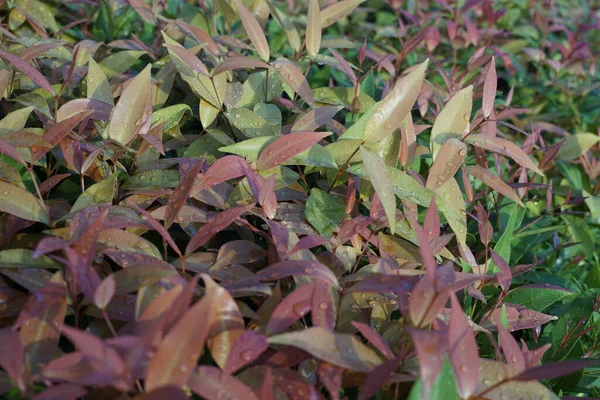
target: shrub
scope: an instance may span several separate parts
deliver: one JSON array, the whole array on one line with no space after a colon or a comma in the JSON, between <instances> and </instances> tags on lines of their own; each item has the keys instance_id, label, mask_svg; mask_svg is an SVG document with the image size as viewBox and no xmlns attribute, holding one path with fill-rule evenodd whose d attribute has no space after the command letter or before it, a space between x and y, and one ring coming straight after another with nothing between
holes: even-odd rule
<instances>
[{"instance_id":1,"label":"shrub","mask_svg":"<svg viewBox=\"0 0 600 400\"><path fill-rule=\"evenodd\" d=\"M599 238L598 85L596 63L599 34L597 11L574 13L571 2L480 1L446 2L319 0L278 2L268 0L43 2L39 0L0 1L3 20L0 81L2 113L0 128L0 392L7 398L131 398L280 399L328 398L491 399L597 395L598 315L600 308L600 262L595 251Z\"/></svg>"}]
</instances>

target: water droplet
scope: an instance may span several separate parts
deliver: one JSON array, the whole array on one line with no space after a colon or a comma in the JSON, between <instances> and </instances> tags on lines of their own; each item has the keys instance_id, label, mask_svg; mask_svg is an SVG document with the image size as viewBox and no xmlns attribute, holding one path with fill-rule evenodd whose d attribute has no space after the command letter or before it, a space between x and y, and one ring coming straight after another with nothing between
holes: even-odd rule
<instances>
[{"instance_id":1,"label":"water droplet","mask_svg":"<svg viewBox=\"0 0 600 400\"><path fill-rule=\"evenodd\" d=\"M427 234L430 235L434 234L433 233L431 230L427 230Z\"/></svg>"},{"instance_id":2,"label":"water droplet","mask_svg":"<svg viewBox=\"0 0 600 400\"><path fill-rule=\"evenodd\" d=\"M235 118L241 118L241 114L237 113L239 114L235 114Z\"/></svg>"},{"instance_id":3,"label":"water droplet","mask_svg":"<svg viewBox=\"0 0 600 400\"><path fill-rule=\"evenodd\" d=\"M470 120L470 115L466 113L463 116L463 117L466 122L469 122Z\"/></svg>"},{"instance_id":4,"label":"water droplet","mask_svg":"<svg viewBox=\"0 0 600 400\"><path fill-rule=\"evenodd\" d=\"M376 301L370 301L369 304L370 307L374 308L378 306L380 304Z\"/></svg>"},{"instance_id":5,"label":"water droplet","mask_svg":"<svg viewBox=\"0 0 600 400\"><path fill-rule=\"evenodd\" d=\"M458 154L460 155L458 156L465 157L466 155L466 151L465 149L461 149Z\"/></svg>"},{"instance_id":6,"label":"water droplet","mask_svg":"<svg viewBox=\"0 0 600 400\"><path fill-rule=\"evenodd\" d=\"M323 310L326 310L328 307L327 303L323 302L320 302L319 304L319 308Z\"/></svg>"},{"instance_id":7,"label":"water droplet","mask_svg":"<svg viewBox=\"0 0 600 400\"><path fill-rule=\"evenodd\" d=\"M252 350L247 350L241 353L241 357L244 361L248 362L252 360L254 356L255 352Z\"/></svg>"},{"instance_id":8,"label":"water droplet","mask_svg":"<svg viewBox=\"0 0 600 400\"><path fill-rule=\"evenodd\" d=\"M184 218L180 216L179 216L175 219L179 222L183 222L184 220Z\"/></svg>"},{"instance_id":9,"label":"water droplet","mask_svg":"<svg viewBox=\"0 0 600 400\"><path fill-rule=\"evenodd\" d=\"M483 381L482 381L485 386L490 386L492 384L491 380L487 379L483 379Z\"/></svg>"},{"instance_id":10,"label":"water droplet","mask_svg":"<svg viewBox=\"0 0 600 400\"><path fill-rule=\"evenodd\" d=\"M186 365L181 365L180 369L183 373L187 372L188 369Z\"/></svg>"},{"instance_id":11,"label":"water droplet","mask_svg":"<svg viewBox=\"0 0 600 400\"><path fill-rule=\"evenodd\" d=\"M460 368L461 372L466 373L467 371L467 367L465 365L461 365Z\"/></svg>"},{"instance_id":12,"label":"water droplet","mask_svg":"<svg viewBox=\"0 0 600 400\"><path fill-rule=\"evenodd\" d=\"M5 196L9 195L8 194L8 191L4 191L3 194Z\"/></svg>"},{"instance_id":13,"label":"water droplet","mask_svg":"<svg viewBox=\"0 0 600 400\"><path fill-rule=\"evenodd\" d=\"M306 274L311 274L313 272L311 268L305 268L304 271Z\"/></svg>"},{"instance_id":14,"label":"water droplet","mask_svg":"<svg viewBox=\"0 0 600 400\"><path fill-rule=\"evenodd\" d=\"M444 182L442 180L438 180L440 181L437 181L437 186L441 186L440 187L442 186Z\"/></svg>"}]
</instances>

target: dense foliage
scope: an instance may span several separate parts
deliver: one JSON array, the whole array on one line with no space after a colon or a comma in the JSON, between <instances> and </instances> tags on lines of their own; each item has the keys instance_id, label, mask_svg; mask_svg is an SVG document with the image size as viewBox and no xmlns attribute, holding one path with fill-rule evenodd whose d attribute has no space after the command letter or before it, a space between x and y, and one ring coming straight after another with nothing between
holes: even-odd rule
<instances>
[{"instance_id":1,"label":"dense foliage","mask_svg":"<svg viewBox=\"0 0 600 400\"><path fill-rule=\"evenodd\" d=\"M0 0L0 395L8 399L278 399L550 399L600 395L600 223L600 91L598 67L600 16L592 1L460 0L287 0L84 0L76 1Z\"/></svg>"}]
</instances>

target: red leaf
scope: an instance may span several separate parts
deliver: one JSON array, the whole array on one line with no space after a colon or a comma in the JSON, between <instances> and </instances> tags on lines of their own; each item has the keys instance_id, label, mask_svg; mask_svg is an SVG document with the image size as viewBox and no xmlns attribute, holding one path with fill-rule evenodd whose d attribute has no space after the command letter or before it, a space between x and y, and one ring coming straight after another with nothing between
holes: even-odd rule
<instances>
[{"instance_id":1,"label":"red leaf","mask_svg":"<svg viewBox=\"0 0 600 400\"><path fill-rule=\"evenodd\" d=\"M310 148L324 138L332 134L329 132L312 132L307 131L303 132L292 133L281 137L270 143L260 154L257 161L257 170L268 170L284 162L298 154Z\"/></svg>"},{"instance_id":2,"label":"red leaf","mask_svg":"<svg viewBox=\"0 0 600 400\"><path fill-rule=\"evenodd\" d=\"M512 279L512 273L510 268L506 261L498 254L492 249L490 252L494 263L500 270L500 272L496 274L496 278L500 286L505 294L509 290Z\"/></svg>"},{"instance_id":3,"label":"red leaf","mask_svg":"<svg viewBox=\"0 0 600 400\"><path fill-rule=\"evenodd\" d=\"M269 345L265 336L255 331L246 331L238 338L231 350L224 369L223 371L228 374L233 374L245 366L257 359L264 351L268 349Z\"/></svg>"},{"instance_id":4,"label":"red leaf","mask_svg":"<svg viewBox=\"0 0 600 400\"><path fill-rule=\"evenodd\" d=\"M458 388L462 398L468 398L474 393L479 381L479 362L478 347L467 317L463 311L454 293L451 296L451 313L448 331L449 355L457 380Z\"/></svg>"},{"instance_id":5,"label":"red leaf","mask_svg":"<svg viewBox=\"0 0 600 400\"><path fill-rule=\"evenodd\" d=\"M169 245L177 255L181 256L182 254L178 247L171 236L167 229L162 225L147 211L137 206L134 201L129 200L128 205L133 208L142 215L144 219L152 228L158 232L161 236Z\"/></svg>"},{"instance_id":6,"label":"red leaf","mask_svg":"<svg viewBox=\"0 0 600 400\"><path fill-rule=\"evenodd\" d=\"M311 317L313 326L325 328L330 331L334 330L336 322L336 304L329 285L318 280L314 281L314 287L311 299L312 303L311 308L312 308Z\"/></svg>"},{"instance_id":7,"label":"red leaf","mask_svg":"<svg viewBox=\"0 0 600 400\"><path fill-rule=\"evenodd\" d=\"M212 164L206 172L202 176L198 190L203 190L211 187L231 179L234 179L246 175L246 168L251 169L246 161L241 157L233 155L229 155L220 158Z\"/></svg>"},{"instance_id":8,"label":"red leaf","mask_svg":"<svg viewBox=\"0 0 600 400\"><path fill-rule=\"evenodd\" d=\"M60 122L70 118L76 115L89 112L89 118L95 120L101 120L106 121L110 119L110 115L113 108L112 104L105 103L101 101L93 99L85 99L75 99L63 104L56 114L56 118L57 122Z\"/></svg>"},{"instance_id":9,"label":"red leaf","mask_svg":"<svg viewBox=\"0 0 600 400\"><path fill-rule=\"evenodd\" d=\"M582 369L598 365L599 361L596 359L578 359L576 360L568 360L560 362L546 364L529 369L521 373L513 379L520 381L541 380L553 379L561 376L565 376Z\"/></svg>"},{"instance_id":10,"label":"red leaf","mask_svg":"<svg viewBox=\"0 0 600 400\"><path fill-rule=\"evenodd\" d=\"M208 33L197 27L193 25L187 23L181 20L172 21L180 28L182 32L198 41L200 43L206 43L209 50L214 54L219 54L219 49L217 45Z\"/></svg>"},{"instance_id":11,"label":"red leaf","mask_svg":"<svg viewBox=\"0 0 600 400\"><path fill-rule=\"evenodd\" d=\"M327 389L331 396L333 400L340 400L340 393L342 382L343 369L324 362L320 362L317 368L317 373L320 380Z\"/></svg>"},{"instance_id":12,"label":"red leaf","mask_svg":"<svg viewBox=\"0 0 600 400\"><path fill-rule=\"evenodd\" d=\"M210 220L203 226L198 231L190 240L186 248L185 253L187 255L191 253L204 244L211 238L219 232L226 228L244 213L252 209L255 205L253 202L252 204L245 206L234 207L218 214L217 216Z\"/></svg>"},{"instance_id":13,"label":"red leaf","mask_svg":"<svg viewBox=\"0 0 600 400\"><path fill-rule=\"evenodd\" d=\"M272 62L273 67L279 72L283 79L309 106L314 107L315 105L312 91L309 84L304 75L292 62L283 59Z\"/></svg>"},{"instance_id":14,"label":"red leaf","mask_svg":"<svg viewBox=\"0 0 600 400\"><path fill-rule=\"evenodd\" d=\"M87 394L87 390L80 386L72 384L61 384L50 387L39 393L32 398L32 400L76 400L83 397Z\"/></svg>"},{"instance_id":15,"label":"red leaf","mask_svg":"<svg viewBox=\"0 0 600 400\"><path fill-rule=\"evenodd\" d=\"M303 260L287 260L272 265L263 269L256 274L259 279L267 281L274 280L278 280L290 276L298 275L303 276L308 276L322 281L334 287L338 287L337 279L331 270L324 265L317 261Z\"/></svg>"},{"instance_id":16,"label":"red leaf","mask_svg":"<svg viewBox=\"0 0 600 400\"><path fill-rule=\"evenodd\" d=\"M207 366L199 366L196 370L190 377L188 384L192 391L206 400L221 400L225 398L229 399L250 400L258 400L258 398L251 388L237 379L227 374L215 367Z\"/></svg>"},{"instance_id":17,"label":"red leaf","mask_svg":"<svg viewBox=\"0 0 600 400\"><path fill-rule=\"evenodd\" d=\"M402 356L397 358L389 359L377 367L368 374L361 386L358 399L361 400L365 400L372 399L377 393L380 388L388 382L392 375L398 368L403 360Z\"/></svg>"},{"instance_id":18,"label":"red leaf","mask_svg":"<svg viewBox=\"0 0 600 400\"><path fill-rule=\"evenodd\" d=\"M279 303L270 316L266 331L268 334L274 334L282 332L292 325L295 322L311 311L312 307L311 297L313 293L315 282L301 286L288 295L281 301Z\"/></svg>"},{"instance_id":19,"label":"red leaf","mask_svg":"<svg viewBox=\"0 0 600 400\"><path fill-rule=\"evenodd\" d=\"M165 213L164 222L166 228L168 229L177 216L179 212L187 200L193 187L196 178L203 164L203 159L199 161L190 169L169 198Z\"/></svg>"},{"instance_id":20,"label":"red leaf","mask_svg":"<svg viewBox=\"0 0 600 400\"><path fill-rule=\"evenodd\" d=\"M289 253L291 255L299 251L307 250L315 247L323 245L330 240L320 235L308 235L299 240Z\"/></svg>"},{"instance_id":21,"label":"red leaf","mask_svg":"<svg viewBox=\"0 0 600 400\"><path fill-rule=\"evenodd\" d=\"M494 102L496 94L497 84L497 78L495 64L495 57L492 57L488 68L485 77L483 89L482 104L482 112L484 117L488 118L492 111L494 107Z\"/></svg>"},{"instance_id":22,"label":"red leaf","mask_svg":"<svg viewBox=\"0 0 600 400\"><path fill-rule=\"evenodd\" d=\"M222 62L212 71L212 75L215 76L228 71L235 69L250 69L261 68L272 69L271 65L261 61L253 59L243 56L237 56L230 58L226 59Z\"/></svg>"},{"instance_id":23,"label":"red leaf","mask_svg":"<svg viewBox=\"0 0 600 400\"><path fill-rule=\"evenodd\" d=\"M264 215L269 219L274 219L277 209L277 200L275 192L275 175L271 175L263 184L259 191L259 195L257 200L262 207Z\"/></svg>"},{"instance_id":24,"label":"red leaf","mask_svg":"<svg viewBox=\"0 0 600 400\"><path fill-rule=\"evenodd\" d=\"M352 325L359 330L360 333L375 347L389 360L393 359L395 356L387 341L372 328L364 323L356 321L352 321Z\"/></svg>"},{"instance_id":25,"label":"red leaf","mask_svg":"<svg viewBox=\"0 0 600 400\"><path fill-rule=\"evenodd\" d=\"M152 25L155 25L157 21L153 11L146 3L145 0L127 0L137 13L141 16L143 20Z\"/></svg>"},{"instance_id":26,"label":"red leaf","mask_svg":"<svg viewBox=\"0 0 600 400\"><path fill-rule=\"evenodd\" d=\"M94 297L94 303L99 309L104 310L108 305L112 299L115 293L116 287L116 283L113 273L104 279L96 289Z\"/></svg>"},{"instance_id":27,"label":"red leaf","mask_svg":"<svg viewBox=\"0 0 600 400\"><path fill-rule=\"evenodd\" d=\"M423 398L429 398L429 394L432 386L443 366L446 347L445 345L446 341L443 333L434 331L428 331L418 330L410 328L409 332L412 338L417 354L421 375L421 379L423 383Z\"/></svg>"},{"instance_id":28,"label":"red leaf","mask_svg":"<svg viewBox=\"0 0 600 400\"><path fill-rule=\"evenodd\" d=\"M204 347L211 326L207 323L211 314L211 304L206 296L189 308L162 340L158 346L149 364L145 381L147 391L169 384L180 386L187 385Z\"/></svg>"},{"instance_id":29,"label":"red leaf","mask_svg":"<svg viewBox=\"0 0 600 400\"><path fill-rule=\"evenodd\" d=\"M194 71L202 75L209 76L209 73L205 65L197 58L193 52L181 46L169 44L164 44L165 47L170 50Z\"/></svg>"},{"instance_id":30,"label":"red leaf","mask_svg":"<svg viewBox=\"0 0 600 400\"><path fill-rule=\"evenodd\" d=\"M44 76L38 71L26 62L20 58L14 55L5 52L0 49L0 57L5 59L12 64L23 73L29 77L32 81L45 90L53 96L57 96L50 84Z\"/></svg>"},{"instance_id":31,"label":"red leaf","mask_svg":"<svg viewBox=\"0 0 600 400\"><path fill-rule=\"evenodd\" d=\"M24 350L18 331L11 327L8 327L0 329L0 343L2 343L2 351L0 351L0 365L10 377L10 378L16 382L21 391L25 391L24 368Z\"/></svg>"}]
</instances>

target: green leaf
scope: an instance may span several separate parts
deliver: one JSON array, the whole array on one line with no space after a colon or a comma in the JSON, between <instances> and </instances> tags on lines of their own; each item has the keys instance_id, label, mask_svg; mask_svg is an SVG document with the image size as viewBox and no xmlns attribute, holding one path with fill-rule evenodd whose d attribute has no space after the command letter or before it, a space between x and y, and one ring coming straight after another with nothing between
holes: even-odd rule
<instances>
[{"instance_id":1,"label":"green leaf","mask_svg":"<svg viewBox=\"0 0 600 400\"><path fill-rule=\"evenodd\" d=\"M313 97L316 103L322 103L330 105L346 106L350 107L352 104L355 96L355 92L353 88L339 87L322 87L313 89ZM359 95L359 99L360 105L359 112L363 113L370 109L376 102L368 95L361 92Z\"/></svg>"},{"instance_id":2,"label":"green leaf","mask_svg":"<svg viewBox=\"0 0 600 400\"><path fill-rule=\"evenodd\" d=\"M567 298L572 295L572 292L555 288L529 287L520 287L509 292L504 301L521 305L529 309L540 312L551 306L553 304Z\"/></svg>"},{"instance_id":3,"label":"green leaf","mask_svg":"<svg viewBox=\"0 0 600 400\"><path fill-rule=\"evenodd\" d=\"M109 137L125 146L129 145L133 141L137 135L147 133L150 127L152 118L151 83L151 66L149 63L144 70L134 78L130 82L123 92L112 112L108 127Z\"/></svg>"},{"instance_id":4,"label":"green leaf","mask_svg":"<svg viewBox=\"0 0 600 400\"><path fill-rule=\"evenodd\" d=\"M374 188L380 199L389 222L389 226L392 234L395 234L396 210L396 200L389 170L385 164L384 160L378 155L362 146L361 147L361 151L363 162Z\"/></svg>"},{"instance_id":5,"label":"green leaf","mask_svg":"<svg viewBox=\"0 0 600 400\"><path fill-rule=\"evenodd\" d=\"M438 376L432 386L430 394L430 400L458 400L457 387L456 378L452 366L448 357L446 357L442 368Z\"/></svg>"},{"instance_id":6,"label":"green leaf","mask_svg":"<svg viewBox=\"0 0 600 400\"><path fill-rule=\"evenodd\" d=\"M567 137L557 156L558 159L567 161L575 159L586 152L593 146L600 141L600 136L592 133L577 133Z\"/></svg>"},{"instance_id":7,"label":"green leaf","mask_svg":"<svg viewBox=\"0 0 600 400\"><path fill-rule=\"evenodd\" d=\"M227 153L235 154L246 158L250 161L256 161L259 155L266 146L273 141L278 138L274 136L261 136L223 147L219 147L219 151Z\"/></svg>"},{"instance_id":8,"label":"green leaf","mask_svg":"<svg viewBox=\"0 0 600 400\"><path fill-rule=\"evenodd\" d=\"M111 55L103 59L99 64L108 78L111 78L122 74L129 70L132 66L139 58L147 53L146 51L134 50L125 50Z\"/></svg>"},{"instance_id":9,"label":"green leaf","mask_svg":"<svg viewBox=\"0 0 600 400\"><path fill-rule=\"evenodd\" d=\"M327 193L317 188L313 188L307 201L305 211L305 215L309 223L323 236L328 237L332 236L334 227L337 227L345 215L345 203L343 198L332 194Z\"/></svg>"},{"instance_id":10,"label":"green leaf","mask_svg":"<svg viewBox=\"0 0 600 400\"><path fill-rule=\"evenodd\" d=\"M114 199L116 190L115 183L117 179L118 173L113 173L112 175L98 183L91 186L85 190L76 201L72 207L71 212L93 205L112 203L113 199Z\"/></svg>"},{"instance_id":11,"label":"green leaf","mask_svg":"<svg viewBox=\"0 0 600 400\"><path fill-rule=\"evenodd\" d=\"M502 235L493 249L505 260L510 264L511 250L512 250L511 245L512 240L515 229L519 228L522 222L526 208L519 207L519 204L514 203L509 206L510 217ZM495 272L498 270L493 263L490 263L490 272Z\"/></svg>"},{"instance_id":12,"label":"green leaf","mask_svg":"<svg viewBox=\"0 0 600 400\"><path fill-rule=\"evenodd\" d=\"M23 130L29 116L34 109L34 107L30 106L12 112L5 116L0 122L0 135L13 131L19 131Z\"/></svg>"},{"instance_id":13,"label":"green leaf","mask_svg":"<svg viewBox=\"0 0 600 400\"><path fill-rule=\"evenodd\" d=\"M283 163L283 165L300 165L330 168L338 168L337 164L327 149L319 144L315 144L310 148L302 152Z\"/></svg>"},{"instance_id":14,"label":"green leaf","mask_svg":"<svg viewBox=\"0 0 600 400\"><path fill-rule=\"evenodd\" d=\"M237 109L233 109L225 113L226 116L233 126L243 132L248 138L254 138L264 136L270 136L279 135L281 131L274 127L265 119L262 116L255 112L246 108L239 108Z\"/></svg>"},{"instance_id":15,"label":"green leaf","mask_svg":"<svg viewBox=\"0 0 600 400\"><path fill-rule=\"evenodd\" d=\"M114 106L114 101L110 84L102 68L96 63L92 57L89 57L87 80L87 98L95 99Z\"/></svg>"},{"instance_id":16,"label":"green leaf","mask_svg":"<svg viewBox=\"0 0 600 400\"><path fill-rule=\"evenodd\" d=\"M149 170L129 177L120 188L127 190L158 189L167 188L174 188L179 184L180 178L178 170Z\"/></svg>"},{"instance_id":17,"label":"green leaf","mask_svg":"<svg viewBox=\"0 0 600 400\"><path fill-rule=\"evenodd\" d=\"M438 152L445 141L452 137L461 139L471 117L473 85L463 89L457 93L451 98L438 115L432 128L430 140L431 150L434 160Z\"/></svg>"},{"instance_id":18,"label":"green leaf","mask_svg":"<svg viewBox=\"0 0 600 400\"><path fill-rule=\"evenodd\" d=\"M165 123L164 131L167 135L175 137L180 136L179 128L192 114L192 109L186 104L178 104L163 108L152 113L152 126L153 126Z\"/></svg>"},{"instance_id":19,"label":"green leaf","mask_svg":"<svg viewBox=\"0 0 600 400\"><path fill-rule=\"evenodd\" d=\"M29 249L11 249L0 251L0 268L26 268L57 269L61 268L60 264L46 256L41 256L33 259L34 252Z\"/></svg>"},{"instance_id":20,"label":"green leaf","mask_svg":"<svg viewBox=\"0 0 600 400\"><path fill-rule=\"evenodd\" d=\"M49 216L46 207L42 204L38 198L29 192L19 187L0 181L0 211L31 221L41 222L45 224L49 224Z\"/></svg>"}]
</instances>

